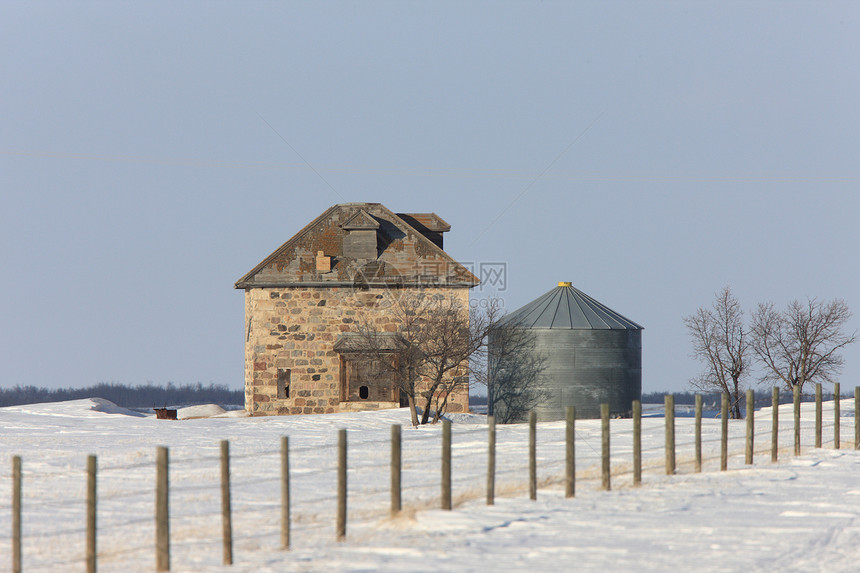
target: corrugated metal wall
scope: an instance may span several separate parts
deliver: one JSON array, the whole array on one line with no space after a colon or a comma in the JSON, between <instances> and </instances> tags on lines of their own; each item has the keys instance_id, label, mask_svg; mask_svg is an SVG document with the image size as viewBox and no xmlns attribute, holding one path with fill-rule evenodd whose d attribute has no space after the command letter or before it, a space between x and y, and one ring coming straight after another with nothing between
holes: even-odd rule
<instances>
[{"instance_id":1,"label":"corrugated metal wall","mask_svg":"<svg viewBox=\"0 0 860 573\"><path fill-rule=\"evenodd\" d=\"M641 377L642 373L641 352L641 330L629 329L606 330L533 328L528 330L534 334L534 354L544 357L543 368L531 388L521 390L541 394L540 403L533 408L537 413L539 421L564 420L566 406L575 406L577 418L599 418L601 403L609 403L612 417L631 415L633 401L641 399ZM491 389L491 412L501 418L509 417L509 421L526 421L529 412L507 412L503 403L494 397Z\"/></svg>"}]
</instances>

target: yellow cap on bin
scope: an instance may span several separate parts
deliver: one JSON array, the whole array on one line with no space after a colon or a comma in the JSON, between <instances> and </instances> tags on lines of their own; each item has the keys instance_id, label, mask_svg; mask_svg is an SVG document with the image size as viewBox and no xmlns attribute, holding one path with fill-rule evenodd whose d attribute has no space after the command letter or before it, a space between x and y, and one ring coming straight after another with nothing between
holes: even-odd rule
<instances>
[{"instance_id":1,"label":"yellow cap on bin","mask_svg":"<svg viewBox=\"0 0 860 573\"><path fill-rule=\"evenodd\" d=\"M561 281L563 282L558 282L558 286L561 287L571 287L572 285L572 283L571 282L567 282Z\"/></svg>"}]
</instances>

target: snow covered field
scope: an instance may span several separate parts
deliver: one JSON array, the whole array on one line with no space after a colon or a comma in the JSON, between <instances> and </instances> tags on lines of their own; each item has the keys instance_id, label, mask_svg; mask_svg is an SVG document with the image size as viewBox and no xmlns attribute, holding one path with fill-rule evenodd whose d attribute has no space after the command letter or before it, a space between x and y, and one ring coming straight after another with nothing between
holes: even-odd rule
<instances>
[{"instance_id":1,"label":"snow covered field","mask_svg":"<svg viewBox=\"0 0 860 573\"><path fill-rule=\"evenodd\" d=\"M756 411L756 455L753 467L743 463L745 421L730 421L730 471L719 472L719 419L704 419L704 473L693 474L693 418L676 418L678 475L664 476L664 419L643 418L643 485L631 487L631 420L612 420L612 492L599 491L600 421L577 421L577 496L572 500L563 498L564 422L539 424L537 441L540 488L537 502L527 499L527 425L497 427L497 505L485 506L486 430L483 416L453 415L454 511L439 511L441 426L410 428L406 410L294 417L245 418L233 413L204 418L218 410L198 409L189 420L161 421L94 400L0 408L0 571L11 571L11 457L23 457L23 571L84 570L86 454L98 455L99 571L154 571L154 522L155 446L170 447L171 561L172 571L698 571L857 571L860 567L860 454L853 450L853 400L842 401L842 450L833 449L833 403L825 403L825 448L813 450L814 404L803 404L803 455L793 457L791 404L780 407L780 463L770 463L770 410ZM218 446L221 439L230 439L233 501L234 567L222 567ZM349 429L349 517L346 542L334 541L337 429ZM292 551L279 551L279 440L284 435L291 437ZM405 510L398 518L389 518L388 462L390 424L403 424L403 498Z\"/></svg>"}]
</instances>

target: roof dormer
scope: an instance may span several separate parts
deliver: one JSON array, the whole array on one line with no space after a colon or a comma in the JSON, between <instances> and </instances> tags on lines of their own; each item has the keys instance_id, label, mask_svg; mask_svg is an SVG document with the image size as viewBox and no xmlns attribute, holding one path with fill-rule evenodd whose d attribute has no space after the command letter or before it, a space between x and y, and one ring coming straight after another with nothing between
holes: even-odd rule
<instances>
[{"instance_id":1,"label":"roof dormer","mask_svg":"<svg viewBox=\"0 0 860 573\"><path fill-rule=\"evenodd\" d=\"M377 232L380 226L378 221L361 208L351 216L340 226L346 233L343 240L343 253L344 257L356 259L376 259L378 255L378 241Z\"/></svg>"}]
</instances>

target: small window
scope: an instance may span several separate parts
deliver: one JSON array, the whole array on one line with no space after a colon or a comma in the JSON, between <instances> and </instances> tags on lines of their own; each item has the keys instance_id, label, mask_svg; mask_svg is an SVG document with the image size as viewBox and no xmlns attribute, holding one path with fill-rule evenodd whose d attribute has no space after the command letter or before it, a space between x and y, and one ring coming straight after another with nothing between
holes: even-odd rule
<instances>
[{"instance_id":1,"label":"small window","mask_svg":"<svg viewBox=\"0 0 860 573\"><path fill-rule=\"evenodd\" d=\"M361 386L359 389L359 397L362 399L367 399L369 395L369 390L368 386Z\"/></svg>"},{"instance_id":2,"label":"small window","mask_svg":"<svg viewBox=\"0 0 860 573\"><path fill-rule=\"evenodd\" d=\"M290 379L291 369L278 369L277 382L277 399L288 399L290 396Z\"/></svg>"}]
</instances>

